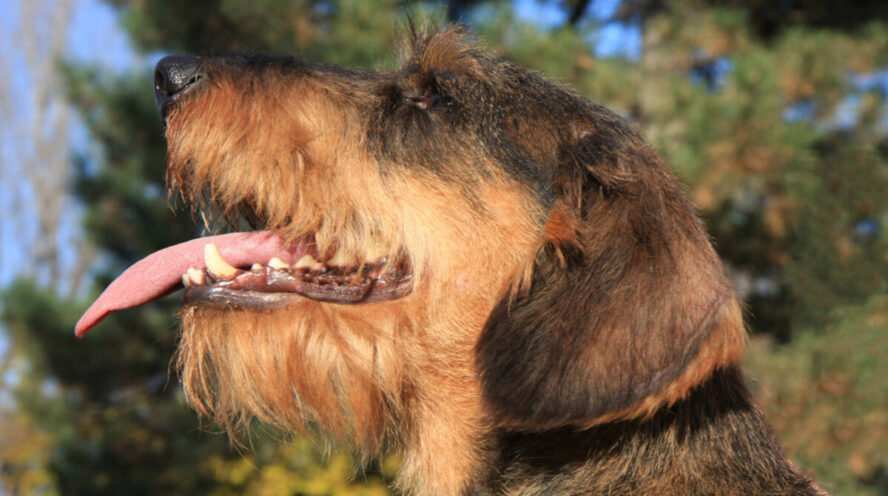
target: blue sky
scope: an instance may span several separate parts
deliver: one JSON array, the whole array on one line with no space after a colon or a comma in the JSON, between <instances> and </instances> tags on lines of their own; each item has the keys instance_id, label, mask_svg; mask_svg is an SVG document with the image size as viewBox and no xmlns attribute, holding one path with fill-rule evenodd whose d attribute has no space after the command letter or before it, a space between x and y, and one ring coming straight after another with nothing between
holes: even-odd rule
<instances>
[{"instance_id":1,"label":"blue sky","mask_svg":"<svg viewBox=\"0 0 888 496\"><path fill-rule=\"evenodd\" d=\"M602 57L624 55L635 59L640 55L641 45L641 33L638 27L616 22L608 22L614 15L622 0L597 0L592 2L587 11L587 20L600 24L589 42L594 43L596 55ZM513 7L516 16L519 20L533 24L544 29L560 26L567 22L567 13L554 2L542 3L538 0L514 0Z\"/></svg>"}]
</instances>

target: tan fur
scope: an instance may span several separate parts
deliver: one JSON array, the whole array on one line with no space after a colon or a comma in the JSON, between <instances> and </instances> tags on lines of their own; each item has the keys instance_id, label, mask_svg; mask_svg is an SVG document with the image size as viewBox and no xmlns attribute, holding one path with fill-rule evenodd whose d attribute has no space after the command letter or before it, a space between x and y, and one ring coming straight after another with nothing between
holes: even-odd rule
<instances>
[{"instance_id":1,"label":"tan fur","mask_svg":"<svg viewBox=\"0 0 888 496\"><path fill-rule=\"evenodd\" d=\"M365 186L343 187L351 195L350 204L363 206L347 213L352 223L334 221L343 208L340 196L331 192L312 199L323 204L297 212L323 212L338 228L319 232L321 245L325 233L357 254L384 232L386 244L407 253L414 266L415 290L402 300L354 306L308 300L273 312L186 307L178 363L187 396L199 413L209 416L235 434L247 427L253 418L287 432L304 432L306 419L334 438L351 441L366 458L378 456L385 447L401 445L406 453L400 484L404 487L421 487L426 494L455 494L480 464L479 440L488 429L473 360L473 346L493 306L524 274L527 256L538 243L542 214L506 179L495 179L476 190L476 198L484 208L479 212L456 186L429 185L407 172L387 179L385 195L372 186L373 175L331 170L324 174L340 178L339 186L358 176ZM230 187L230 170L208 164L197 176L229 199L256 194ZM340 159L328 168L346 167L361 171L361 158ZM302 237L306 231L290 227L317 225L296 215L286 225ZM374 229L355 229L353 222L373 222ZM256 188L254 181L240 183Z\"/></svg>"},{"instance_id":2,"label":"tan fur","mask_svg":"<svg viewBox=\"0 0 888 496\"><path fill-rule=\"evenodd\" d=\"M478 62L476 56L480 48L477 42L468 44L465 31L460 29L449 29L429 38L419 38L415 37L411 39L412 44L405 46L400 55L401 66L412 63L418 64L418 74L428 73L430 71L448 72L465 76L468 75L480 78L484 77L483 69Z\"/></svg>"},{"instance_id":3,"label":"tan fur","mask_svg":"<svg viewBox=\"0 0 888 496\"><path fill-rule=\"evenodd\" d=\"M366 461L394 448L404 454L398 484L406 493L447 496L512 486L517 494L537 494L553 483L548 474L537 476L534 456L506 452L510 438L549 430L553 440L572 428L579 438L612 421L626 421L616 431L717 387L735 372L745 339L740 306L697 219L666 168L622 121L559 87L524 72L520 84L533 84L540 101L526 101L525 86L499 91L496 81L515 82L516 69L480 55L457 28L413 41L400 72L367 77L290 62L290 71L272 63L260 70L208 66L207 82L180 100L168 117L169 185L204 214L235 218L245 206L262 220L261 225L291 241L315 240L321 259L339 250L359 262L382 245L389 263L408 259L412 273L412 292L396 300L352 304L324 302L294 296L288 305L271 309L217 308L194 303L184 307L177 367L190 405L238 438L257 420L287 433L313 431L354 447ZM601 494L627 494L606 487L630 487L655 494L658 487L681 490L693 477L683 468L668 472L651 463L651 479L634 484L632 447L620 441L593 457L590 451L560 467L570 488L600 483ZM439 86L460 78L470 97L492 94L497 100L446 102L428 80L434 75ZM490 106L477 123L449 122L442 104ZM670 426L661 433L625 433L633 443L645 435L663 451L682 452ZM512 139L525 144L498 156L489 143ZM501 114L498 105L512 105L493 137L483 133ZM583 118L590 121L585 134L564 132ZM561 123L551 104L577 115ZM552 446L531 440L525 445L544 453ZM512 465L493 466L498 456Z\"/></svg>"},{"instance_id":4,"label":"tan fur","mask_svg":"<svg viewBox=\"0 0 888 496\"><path fill-rule=\"evenodd\" d=\"M334 246L356 257L362 257L369 239L387 242L388 251L393 252L401 245L397 230L385 227L397 225L396 219L375 216L387 213L374 207L390 197L373 161L361 151L361 134L340 95L315 82L307 82L282 89L254 89L266 98L245 98L238 93L238 82L218 77L212 91L203 92L172 116L167 134L170 147L168 183L192 201L212 200L214 204L232 206L244 202L250 203L259 215L267 217L268 226L293 239L313 234L322 253ZM352 195L355 190L363 191L363 196Z\"/></svg>"},{"instance_id":5,"label":"tan fur","mask_svg":"<svg viewBox=\"0 0 888 496\"><path fill-rule=\"evenodd\" d=\"M698 352L678 377L654 394L647 396L637 403L627 408L609 413L591 420L585 424L586 428L618 420L641 418L649 418L666 405L672 405L688 396L695 387L702 383L718 368L739 364L746 343L746 334L738 301L732 293L729 298L719 310L719 314L716 318L719 324L701 344Z\"/></svg>"}]
</instances>

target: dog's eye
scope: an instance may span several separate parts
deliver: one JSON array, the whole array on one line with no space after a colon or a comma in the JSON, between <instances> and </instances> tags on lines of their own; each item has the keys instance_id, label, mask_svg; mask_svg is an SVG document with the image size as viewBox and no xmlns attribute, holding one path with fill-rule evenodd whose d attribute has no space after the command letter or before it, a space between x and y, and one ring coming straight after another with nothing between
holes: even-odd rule
<instances>
[{"instance_id":1,"label":"dog's eye","mask_svg":"<svg viewBox=\"0 0 888 496\"><path fill-rule=\"evenodd\" d=\"M445 104L443 99L438 93L423 93L425 94L411 95L405 95L404 99L412 105L420 110L427 111L435 110L443 108Z\"/></svg>"}]
</instances>

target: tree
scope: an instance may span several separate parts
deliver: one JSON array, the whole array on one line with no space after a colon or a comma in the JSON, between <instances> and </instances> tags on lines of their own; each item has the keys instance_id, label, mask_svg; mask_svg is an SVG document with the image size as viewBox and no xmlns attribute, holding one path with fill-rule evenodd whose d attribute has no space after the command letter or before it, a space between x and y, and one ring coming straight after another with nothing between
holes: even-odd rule
<instances>
[{"instance_id":1,"label":"tree","mask_svg":"<svg viewBox=\"0 0 888 496\"><path fill-rule=\"evenodd\" d=\"M323 464L320 450L303 450L301 457L282 456L294 450L259 436L253 440L255 453L244 459L222 436L202 436L196 417L183 405L180 389L175 383L167 386L169 360L175 349L175 300L114 316L104 328L84 342L72 341L71 327L83 305L51 285L37 285L21 279L3 290L2 320L14 346L8 357L27 357L28 365L14 392L16 408L34 422L33 430L51 441L52 453L45 465L38 456L29 458L36 465L27 474L53 474L47 493L56 490L64 494L232 494L273 492L282 487L289 494L380 494L384 487L377 468L369 471L365 482L347 483L351 463L337 456ZM95 68L72 65L63 68L68 97L103 152L98 162L85 155L73 158L74 191L84 208L85 235L103 251L103 264L95 271L94 292L107 285L112 276L149 251L194 237L199 231L191 217L170 210L164 192L164 142L150 87L152 76L149 70L119 78ZM249 45L266 50L330 51L342 63L370 66L390 51L395 6L380 12L361 2L342 3L351 20L343 23L335 14L312 16L319 3L290 12L291 2L267 2L266 13L287 11L277 28L262 19L251 19L253 10L218 2L183 10L180 2L156 2L152 5L118 6L127 25L142 50L208 50L207 41L219 46ZM10 488L21 488L18 465L5 464ZM311 21L326 24L323 35L295 29L300 26L311 27ZM193 28L208 26L194 38ZM154 45L154 38L169 44Z\"/></svg>"},{"instance_id":2,"label":"tree","mask_svg":"<svg viewBox=\"0 0 888 496\"><path fill-rule=\"evenodd\" d=\"M0 119L18 124L8 127L2 143L4 153L0 157L0 177L3 185L0 197L0 210L18 213L5 220L3 227L4 250L0 257L0 267L5 271L28 274L45 286L59 286L69 290L76 290L91 257L85 253L78 264L70 264L70 255L66 258L61 247L67 245L68 250L83 251L71 229L64 228L77 220L70 212L71 198L66 192L71 175L68 160L68 142L71 131L70 110L60 90L62 83L55 65L63 54L74 1L47 2L38 0L19 4L20 18L7 41L15 50L0 55L0 60L11 76L0 79ZM14 253L14 258L3 260L6 253Z\"/></svg>"},{"instance_id":3,"label":"tree","mask_svg":"<svg viewBox=\"0 0 888 496\"><path fill-rule=\"evenodd\" d=\"M882 494L886 487L888 423L883 422L885 362L880 339L888 328L882 294L888 286L888 142L885 131L888 53L888 31L881 6L824 14L824 2L623 1L612 20L591 18L592 2L550 1L564 12L564 25L544 28L521 21L510 2L474 1L437 2L266 0L244 4L228 1L112 0L139 51L189 53L235 48L294 53L326 62L376 69L394 67L392 48L407 16L459 19L471 26L494 52L574 86L589 98L609 105L637 123L671 163L701 210L749 311L754 338L748 364L789 451L840 494ZM14 343L12 357L30 364L16 393L16 412L43 443L35 470L28 472L64 494L352 494L381 492L391 462L369 469L367 485L343 483L348 460L338 456L327 461L306 444L281 445L259 434L244 458L229 449L223 436L201 434L193 415L184 407L174 380L167 387L167 364L175 346L175 299L117 314L82 343L71 341L70 328L83 304L46 286L20 280L4 290L2 319ZM98 163L81 156L74 160L75 191L85 210L84 233L104 254L94 282L94 293L139 256L197 234L192 218L168 209L162 182L165 153L149 87L150 71L115 77L91 67L65 67L68 96L104 153ZM641 52L596 57L594 45L603 25L617 24L640 37ZM778 22L785 8L792 12L789 22ZM822 461L809 453L836 453Z\"/></svg>"}]
</instances>

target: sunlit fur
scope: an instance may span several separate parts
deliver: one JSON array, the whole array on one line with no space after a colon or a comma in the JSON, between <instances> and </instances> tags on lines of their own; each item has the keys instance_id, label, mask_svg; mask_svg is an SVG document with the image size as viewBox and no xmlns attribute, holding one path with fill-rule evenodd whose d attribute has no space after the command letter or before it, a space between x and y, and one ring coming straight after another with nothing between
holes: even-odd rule
<instances>
[{"instance_id":1,"label":"sunlit fur","mask_svg":"<svg viewBox=\"0 0 888 496\"><path fill-rule=\"evenodd\" d=\"M401 300L356 306L308 301L282 310L264 312L187 307L182 311L183 329L177 365L189 399L195 409L238 435L254 418L285 431L302 431L307 420L335 438L353 442L363 457L376 457L384 448L407 447L402 482L405 487L426 486L429 494L455 494L482 455L477 442L488 429L482 406L472 351L481 328L497 302L523 278L539 240L541 214L505 181L480 187L470 202L455 185L428 186L406 173L401 177L388 179L387 190L375 198L352 199L368 206L351 220L397 218L376 232L392 235L384 240L406 252L414 265L415 291ZM362 254L363 243L371 241L345 226L325 231L336 244L347 240ZM341 210L340 193L327 200L325 216ZM373 188L356 188L352 192L372 194Z\"/></svg>"},{"instance_id":2,"label":"sunlit fur","mask_svg":"<svg viewBox=\"0 0 888 496\"><path fill-rule=\"evenodd\" d=\"M222 59L207 61L205 82L173 109L168 118L169 186L199 208L232 217L246 207L268 228L292 240L316 239L321 255L343 250L357 261L381 244L389 260L408 259L413 267L414 290L402 299L366 304L336 304L303 299L287 307L264 310L185 306L177 366L190 404L237 437L256 419L286 432L313 430L352 445L367 460L393 448L404 455L399 487L419 495L494 494L637 494L696 494L692 487L724 489L726 494L784 493L813 494L811 482L793 471L746 396L737 367L745 338L740 306L698 219L668 169L631 126L609 111L517 67L487 57L456 28L435 34L411 36L399 72L383 73L351 71L276 59ZM409 104L409 98L441 94L444 107L427 111ZM695 474L668 471L672 465L705 467ZM545 455L557 440L571 455ZM754 464L733 464L748 452L762 459Z\"/></svg>"}]
</instances>

